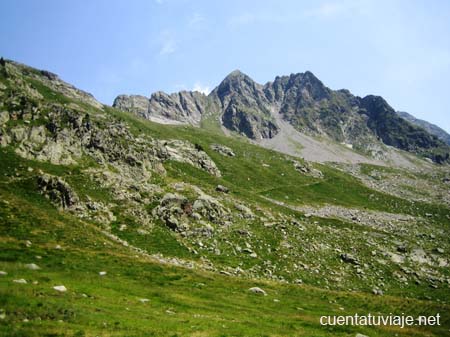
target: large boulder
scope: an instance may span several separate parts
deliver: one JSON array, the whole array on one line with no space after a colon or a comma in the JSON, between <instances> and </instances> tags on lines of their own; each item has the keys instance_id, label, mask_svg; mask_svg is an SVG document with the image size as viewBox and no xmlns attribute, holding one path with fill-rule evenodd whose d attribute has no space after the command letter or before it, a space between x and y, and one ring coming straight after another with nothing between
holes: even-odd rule
<instances>
[{"instance_id":1,"label":"large boulder","mask_svg":"<svg viewBox=\"0 0 450 337\"><path fill-rule=\"evenodd\" d=\"M41 192L55 204L61 208L66 209L75 208L79 203L79 199L76 193L72 189L65 181L58 177L52 176L48 174L44 174L38 177L38 185Z\"/></svg>"}]
</instances>

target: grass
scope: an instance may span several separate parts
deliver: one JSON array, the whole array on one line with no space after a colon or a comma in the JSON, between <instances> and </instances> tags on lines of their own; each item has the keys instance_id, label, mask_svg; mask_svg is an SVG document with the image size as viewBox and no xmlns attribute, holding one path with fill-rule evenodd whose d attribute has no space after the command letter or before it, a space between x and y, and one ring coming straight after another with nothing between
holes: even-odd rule
<instances>
[{"instance_id":1,"label":"grass","mask_svg":"<svg viewBox=\"0 0 450 337\"><path fill-rule=\"evenodd\" d=\"M261 336L353 336L358 332L376 336L392 336L395 332L402 336L445 336L449 327L448 306L436 303L388 296L378 297L361 293L333 292L307 286L296 286L264 281L255 281L162 265L135 253L101 235L96 227L79 221L54 209L45 199L30 197L26 200L1 189L2 201L0 205L2 242L0 269L9 272L0 278L0 307L6 315L0 324L0 334L10 336ZM319 326L320 315L339 314L352 314L357 313L405 313L413 315L442 313L443 321L442 327L408 329L348 327L335 328ZM268 296L258 296L248 292L248 287L259 286L268 292ZM58 293L51 287L63 284L68 288L67 293ZM42 270L32 271L24 267L28 263L37 263ZM27 279L27 284L12 283L12 279ZM107 276L99 276L99 271L107 271ZM141 298L149 299L148 303L140 303ZM28 248L25 243L26 239L32 242ZM54 249L59 244L63 249Z\"/></svg>"}]
</instances>

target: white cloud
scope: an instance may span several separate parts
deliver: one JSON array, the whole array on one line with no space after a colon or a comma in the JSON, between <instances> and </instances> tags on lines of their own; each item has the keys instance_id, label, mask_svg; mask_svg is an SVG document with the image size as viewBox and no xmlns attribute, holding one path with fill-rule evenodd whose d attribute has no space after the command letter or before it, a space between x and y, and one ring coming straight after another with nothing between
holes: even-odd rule
<instances>
[{"instance_id":1,"label":"white cloud","mask_svg":"<svg viewBox=\"0 0 450 337\"><path fill-rule=\"evenodd\" d=\"M204 16L198 13L195 13L189 18L188 25L191 28L198 28L202 26L205 23L206 19Z\"/></svg>"},{"instance_id":2,"label":"white cloud","mask_svg":"<svg viewBox=\"0 0 450 337\"><path fill-rule=\"evenodd\" d=\"M359 15L366 14L370 13L370 9L372 4L372 0L342 0L340 1L328 1L322 2L319 6L306 11L305 14L306 17L312 17L324 19L338 17L348 15Z\"/></svg>"},{"instance_id":3,"label":"white cloud","mask_svg":"<svg viewBox=\"0 0 450 337\"><path fill-rule=\"evenodd\" d=\"M168 31L164 31L160 34L160 38L159 38L161 45L159 52L159 55L163 56L166 55L173 54L177 49L177 42L174 37L173 34Z\"/></svg>"},{"instance_id":4,"label":"white cloud","mask_svg":"<svg viewBox=\"0 0 450 337\"><path fill-rule=\"evenodd\" d=\"M233 16L229 18L228 23L229 26L236 28L240 26L245 25L260 23L285 23L294 20L298 19L297 15L291 16L293 15L280 15L272 13L265 13L262 12L258 13L245 13L238 15Z\"/></svg>"},{"instance_id":5,"label":"white cloud","mask_svg":"<svg viewBox=\"0 0 450 337\"><path fill-rule=\"evenodd\" d=\"M194 85L193 89L191 90L196 91L197 91L206 95L210 93L211 89L209 86L201 84L200 82L196 82Z\"/></svg>"}]
</instances>

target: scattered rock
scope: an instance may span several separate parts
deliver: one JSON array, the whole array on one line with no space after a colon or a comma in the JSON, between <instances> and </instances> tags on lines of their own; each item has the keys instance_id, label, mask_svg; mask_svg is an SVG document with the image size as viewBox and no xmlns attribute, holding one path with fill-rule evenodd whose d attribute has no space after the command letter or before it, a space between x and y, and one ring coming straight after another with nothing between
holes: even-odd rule
<instances>
[{"instance_id":1,"label":"scattered rock","mask_svg":"<svg viewBox=\"0 0 450 337\"><path fill-rule=\"evenodd\" d=\"M41 268L37 265L33 263L29 264L27 264L24 266L28 269L33 270L40 270Z\"/></svg>"},{"instance_id":2,"label":"scattered rock","mask_svg":"<svg viewBox=\"0 0 450 337\"><path fill-rule=\"evenodd\" d=\"M439 247L440 248L436 248L435 251L440 254L444 254L445 250L444 252L444 249Z\"/></svg>"},{"instance_id":3,"label":"scattered rock","mask_svg":"<svg viewBox=\"0 0 450 337\"><path fill-rule=\"evenodd\" d=\"M249 291L256 294L260 294L266 296L267 296L267 292L262 289L258 287L251 287L253 288L249 288Z\"/></svg>"},{"instance_id":4,"label":"scattered rock","mask_svg":"<svg viewBox=\"0 0 450 337\"><path fill-rule=\"evenodd\" d=\"M235 204L235 208L240 211L244 218L253 218L254 216L253 212L246 206L242 204Z\"/></svg>"},{"instance_id":5,"label":"scattered rock","mask_svg":"<svg viewBox=\"0 0 450 337\"><path fill-rule=\"evenodd\" d=\"M27 284L27 281L24 279L16 279L12 281L15 283L23 284Z\"/></svg>"},{"instance_id":6,"label":"scattered rock","mask_svg":"<svg viewBox=\"0 0 450 337\"><path fill-rule=\"evenodd\" d=\"M217 185L216 190L216 191L224 193L228 193L229 191L230 190L226 187L222 185Z\"/></svg>"},{"instance_id":7,"label":"scattered rock","mask_svg":"<svg viewBox=\"0 0 450 337\"><path fill-rule=\"evenodd\" d=\"M219 153L224 156L234 157L235 155L235 154L232 150L232 149L226 146L217 144L213 144L209 147L211 147L211 149Z\"/></svg>"},{"instance_id":8,"label":"scattered rock","mask_svg":"<svg viewBox=\"0 0 450 337\"><path fill-rule=\"evenodd\" d=\"M6 111L1 111L0 114L0 125L2 125L8 122L10 118L9 113Z\"/></svg>"},{"instance_id":9,"label":"scattered rock","mask_svg":"<svg viewBox=\"0 0 450 337\"><path fill-rule=\"evenodd\" d=\"M340 255L341 258L344 262L349 263L356 265L358 265L360 264L358 260L353 256L353 255L346 253Z\"/></svg>"},{"instance_id":10,"label":"scattered rock","mask_svg":"<svg viewBox=\"0 0 450 337\"><path fill-rule=\"evenodd\" d=\"M373 290L372 288L372 292L375 296L376 295L382 296L384 293L381 289L375 288Z\"/></svg>"},{"instance_id":11,"label":"scattered rock","mask_svg":"<svg viewBox=\"0 0 450 337\"><path fill-rule=\"evenodd\" d=\"M53 289L59 292L66 292L67 290L67 289L64 285L60 285L58 286L54 286Z\"/></svg>"}]
</instances>

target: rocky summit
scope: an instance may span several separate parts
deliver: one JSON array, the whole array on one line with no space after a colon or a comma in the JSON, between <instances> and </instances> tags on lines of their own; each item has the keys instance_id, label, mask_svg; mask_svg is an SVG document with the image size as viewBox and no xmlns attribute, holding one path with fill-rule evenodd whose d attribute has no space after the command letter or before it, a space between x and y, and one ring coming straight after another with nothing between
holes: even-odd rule
<instances>
[{"instance_id":1,"label":"rocky summit","mask_svg":"<svg viewBox=\"0 0 450 337\"><path fill-rule=\"evenodd\" d=\"M450 192L449 146L428 130L404 119L380 96L356 97L346 90L330 90L310 72L278 77L262 86L240 71L233 71L208 95L186 91L170 94L158 92L149 97L119 95L112 106L99 103L93 96L63 81L57 75L2 58L0 70L0 335L9 336L263 336L447 336L450 326ZM352 315L363 312L384 315L406 313L413 316L441 314L440 326L412 326L402 330L394 327L322 326L319 319L324 315Z\"/></svg>"}]
</instances>

